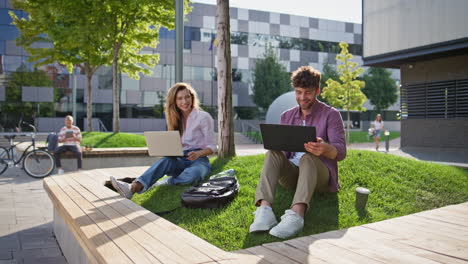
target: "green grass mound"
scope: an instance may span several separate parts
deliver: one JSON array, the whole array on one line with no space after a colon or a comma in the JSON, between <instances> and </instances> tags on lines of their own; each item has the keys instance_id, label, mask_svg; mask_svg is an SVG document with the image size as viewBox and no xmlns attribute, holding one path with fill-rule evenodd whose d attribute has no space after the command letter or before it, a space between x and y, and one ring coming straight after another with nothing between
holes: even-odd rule
<instances>
[{"instance_id":1,"label":"green grass mound","mask_svg":"<svg viewBox=\"0 0 468 264\"><path fill-rule=\"evenodd\" d=\"M367 151L349 150L347 158L339 164L341 190L337 193L315 194L312 199L311 207L306 216L304 230L297 236L303 236L360 225L449 205L468 201L468 171L448 166L434 164L386 154ZM230 160L212 159L213 174L223 170L233 168L241 185L240 192L233 202L221 209L192 209L180 208L163 217L220 248L231 251L280 240L266 234L249 234L248 229L253 220L254 202L255 192L265 155L251 156L237 157ZM133 201L154 212L160 212L180 206L180 195L188 186L160 186L140 195L135 195ZM278 219L290 205L294 192L278 186L274 206L274 211ZM366 211L357 211L354 206L355 200L355 188L359 186L369 188L371 192Z\"/></svg>"},{"instance_id":2,"label":"green grass mound","mask_svg":"<svg viewBox=\"0 0 468 264\"><path fill-rule=\"evenodd\" d=\"M83 146L91 145L94 148L112 148L135 147L146 147L146 143L144 135L137 135L129 133L115 133L93 132L82 132L83 140L81 144Z\"/></svg>"}]
</instances>

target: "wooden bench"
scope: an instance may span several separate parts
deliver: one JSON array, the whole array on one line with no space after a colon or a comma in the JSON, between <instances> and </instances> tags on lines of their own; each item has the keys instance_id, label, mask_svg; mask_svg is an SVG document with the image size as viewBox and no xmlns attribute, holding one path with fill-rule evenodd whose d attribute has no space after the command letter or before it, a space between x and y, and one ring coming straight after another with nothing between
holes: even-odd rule
<instances>
[{"instance_id":1,"label":"wooden bench","mask_svg":"<svg viewBox=\"0 0 468 264\"><path fill-rule=\"evenodd\" d=\"M147 147L128 147L126 148L94 148L90 150L82 148L83 162L83 169L87 170L99 168L117 167L140 166L149 166L158 160L158 157L149 157ZM71 152L66 152L61 154L62 164L66 171L76 170L77 168L75 155ZM23 142L16 146L17 152L22 153L30 144L30 142ZM45 142L36 142L36 147L45 147Z\"/></svg>"},{"instance_id":2,"label":"wooden bench","mask_svg":"<svg viewBox=\"0 0 468 264\"><path fill-rule=\"evenodd\" d=\"M54 206L54 232L68 263L265 263L438 263L466 263L468 259L468 202L355 227L265 244L232 252L225 252L178 226L158 216L103 186L104 182L112 175L118 178L140 175L147 167L128 167L123 168L99 169L68 174L52 176L44 179L44 186Z\"/></svg>"},{"instance_id":3,"label":"wooden bench","mask_svg":"<svg viewBox=\"0 0 468 264\"><path fill-rule=\"evenodd\" d=\"M158 216L103 186L104 181L112 175L118 178L139 175L144 171L145 167L128 167L123 170L118 168L93 170L67 174L50 176L44 180L44 186L54 206L54 232L65 256L69 263L261 263L261 258L247 254L226 252L216 247L187 231Z\"/></svg>"}]
</instances>

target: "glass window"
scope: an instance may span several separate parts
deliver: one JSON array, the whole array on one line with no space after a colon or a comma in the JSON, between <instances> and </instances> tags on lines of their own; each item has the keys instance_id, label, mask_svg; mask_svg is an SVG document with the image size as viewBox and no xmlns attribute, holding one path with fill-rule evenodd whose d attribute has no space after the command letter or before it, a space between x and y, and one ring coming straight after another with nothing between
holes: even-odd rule
<instances>
[{"instance_id":1,"label":"glass window","mask_svg":"<svg viewBox=\"0 0 468 264\"><path fill-rule=\"evenodd\" d=\"M0 40L0 54L5 54L5 42L4 40Z\"/></svg>"},{"instance_id":2,"label":"glass window","mask_svg":"<svg viewBox=\"0 0 468 264\"><path fill-rule=\"evenodd\" d=\"M5 71L10 72L17 71L17 69L21 66L22 60L21 56L4 56L4 65L3 63L4 69Z\"/></svg>"},{"instance_id":3,"label":"glass window","mask_svg":"<svg viewBox=\"0 0 468 264\"><path fill-rule=\"evenodd\" d=\"M231 44L246 45L248 44L248 34L243 32L232 32L231 37Z\"/></svg>"},{"instance_id":4,"label":"glass window","mask_svg":"<svg viewBox=\"0 0 468 264\"><path fill-rule=\"evenodd\" d=\"M160 30L160 38L171 39L175 39L175 30L170 30L170 32L167 28L161 27Z\"/></svg>"},{"instance_id":5,"label":"glass window","mask_svg":"<svg viewBox=\"0 0 468 264\"><path fill-rule=\"evenodd\" d=\"M140 84L139 80L136 80L132 78L126 76L122 76L122 90L139 90L140 88Z\"/></svg>"},{"instance_id":6,"label":"glass window","mask_svg":"<svg viewBox=\"0 0 468 264\"><path fill-rule=\"evenodd\" d=\"M17 37L19 33L18 29L14 26L0 25L0 32L1 32L0 36L0 40L13 40Z\"/></svg>"}]
</instances>

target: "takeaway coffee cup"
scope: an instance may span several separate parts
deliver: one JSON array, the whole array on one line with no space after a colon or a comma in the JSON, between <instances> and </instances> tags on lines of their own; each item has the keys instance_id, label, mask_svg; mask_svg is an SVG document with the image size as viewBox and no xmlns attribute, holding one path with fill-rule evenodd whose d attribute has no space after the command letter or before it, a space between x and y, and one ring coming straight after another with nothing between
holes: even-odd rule
<instances>
[{"instance_id":1,"label":"takeaway coffee cup","mask_svg":"<svg viewBox=\"0 0 468 264\"><path fill-rule=\"evenodd\" d=\"M356 205L355 203L356 208L360 209L364 209L366 206L367 201L370 193L370 190L367 189L362 187L357 187L356 190Z\"/></svg>"}]
</instances>

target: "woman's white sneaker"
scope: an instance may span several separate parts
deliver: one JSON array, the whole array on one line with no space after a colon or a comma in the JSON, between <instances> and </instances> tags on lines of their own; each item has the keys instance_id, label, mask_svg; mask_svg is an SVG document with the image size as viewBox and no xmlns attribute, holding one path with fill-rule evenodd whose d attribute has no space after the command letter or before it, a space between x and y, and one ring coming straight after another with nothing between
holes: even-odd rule
<instances>
[{"instance_id":1,"label":"woman's white sneaker","mask_svg":"<svg viewBox=\"0 0 468 264\"><path fill-rule=\"evenodd\" d=\"M250 226L249 232L256 232L267 231L277 224L277 221L275 216L271 208L272 207L263 206L259 206L254 213L255 215L254 221Z\"/></svg>"},{"instance_id":2,"label":"woman's white sneaker","mask_svg":"<svg viewBox=\"0 0 468 264\"><path fill-rule=\"evenodd\" d=\"M280 223L270 230L269 234L276 237L284 239L295 235L300 232L303 228L304 224L304 219L298 214L292 210L286 210L284 215L281 218L281 219Z\"/></svg>"},{"instance_id":3,"label":"woman's white sneaker","mask_svg":"<svg viewBox=\"0 0 468 264\"><path fill-rule=\"evenodd\" d=\"M119 181L112 176L110 176L110 180L112 185L118 192L120 194L125 197L125 198L130 199L133 197L133 193L131 191L131 185L125 182Z\"/></svg>"}]
</instances>

